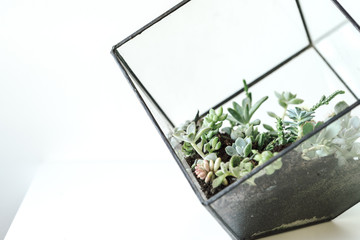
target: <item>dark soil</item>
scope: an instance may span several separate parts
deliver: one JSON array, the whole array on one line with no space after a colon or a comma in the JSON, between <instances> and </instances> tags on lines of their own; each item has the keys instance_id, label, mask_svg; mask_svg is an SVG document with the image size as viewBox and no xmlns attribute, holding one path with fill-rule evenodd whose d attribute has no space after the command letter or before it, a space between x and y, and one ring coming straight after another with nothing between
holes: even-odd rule
<instances>
[{"instance_id":1,"label":"dark soil","mask_svg":"<svg viewBox=\"0 0 360 240\"><path fill-rule=\"evenodd\" d=\"M193 173L206 197L206 198L210 198L211 197L225 188L236 181L237 179L233 177L227 177L227 178L229 185L226 186L222 185L214 189L211 183L205 183L205 181L196 177L196 176L193 170ZM221 147L218 152L217 156L221 158L222 162L227 162L230 160L231 156L227 155L225 149L227 146L231 146L234 142L228 134L220 133L218 133L217 136L222 144ZM185 159L189 166L191 167L194 163L196 160L201 158L196 152L194 155L190 156ZM279 152L292 144L288 144L280 146L276 146L273 151L275 152ZM253 161L254 165L258 163L255 161ZM256 148L256 146L253 147Z\"/></svg>"}]
</instances>

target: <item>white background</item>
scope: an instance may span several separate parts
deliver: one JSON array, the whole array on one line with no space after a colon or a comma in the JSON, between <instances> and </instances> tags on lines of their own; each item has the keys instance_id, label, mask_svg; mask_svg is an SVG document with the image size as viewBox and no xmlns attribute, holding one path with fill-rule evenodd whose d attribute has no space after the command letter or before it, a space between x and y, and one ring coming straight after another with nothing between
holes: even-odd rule
<instances>
[{"instance_id":1,"label":"white background","mask_svg":"<svg viewBox=\"0 0 360 240\"><path fill-rule=\"evenodd\" d=\"M1 0L0 13L0 238L3 238L30 184L30 188L7 235L7 240L90 239L230 239L227 235L198 201L154 127L126 81L110 52L112 46L178 2L171 0L117 0L89 1ZM268 239L359 239L359 205L332 222L275 236Z\"/></svg>"}]
</instances>

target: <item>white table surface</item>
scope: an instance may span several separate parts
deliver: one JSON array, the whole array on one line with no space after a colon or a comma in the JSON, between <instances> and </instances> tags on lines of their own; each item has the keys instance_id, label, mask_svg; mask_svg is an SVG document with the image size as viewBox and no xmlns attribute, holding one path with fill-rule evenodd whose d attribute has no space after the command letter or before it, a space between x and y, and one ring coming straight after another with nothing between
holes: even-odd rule
<instances>
[{"instance_id":1,"label":"white table surface","mask_svg":"<svg viewBox=\"0 0 360 240\"><path fill-rule=\"evenodd\" d=\"M142 162L141 164L116 162L94 163L47 163L40 168L20 209L8 233L6 240L55 240L130 239L226 239L231 239L220 226L200 203L174 162L170 159L160 159L154 163L148 163ZM331 222L324 223L264 238L270 240L291 239L298 240L302 239L315 240L358 240L360 235L360 205L358 204ZM155 171L159 174L150 174Z\"/></svg>"}]
</instances>

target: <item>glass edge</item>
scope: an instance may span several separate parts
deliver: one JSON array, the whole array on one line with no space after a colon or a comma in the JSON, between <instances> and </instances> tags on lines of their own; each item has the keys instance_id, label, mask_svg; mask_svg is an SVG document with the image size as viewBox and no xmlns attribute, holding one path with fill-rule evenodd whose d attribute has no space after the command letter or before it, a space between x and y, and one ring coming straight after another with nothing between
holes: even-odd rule
<instances>
[{"instance_id":1,"label":"glass edge","mask_svg":"<svg viewBox=\"0 0 360 240\"><path fill-rule=\"evenodd\" d=\"M200 191L190 177L188 172L187 172L185 167L175 152L163 131L161 129L149 108L135 86L126 70L127 70L125 66L123 64L123 59L119 52L118 53L117 49L113 49L112 53L119 66L128 82L138 98L148 115L155 126L162 139L165 143L167 147L177 163L185 177L189 183L191 187L202 204L205 205L206 200L201 195Z\"/></svg>"},{"instance_id":2,"label":"glass edge","mask_svg":"<svg viewBox=\"0 0 360 240\"><path fill-rule=\"evenodd\" d=\"M178 9L183 6L187 3L191 1L192 0L183 0L159 16L142 27L136 31L132 34L113 46L112 48L112 52L116 49L120 47L124 44L130 40L134 38L140 34L166 17Z\"/></svg>"},{"instance_id":3,"label":"glass edge","mask_svg":"<svg viewBox=\"0 0 360 240\"><path fill-rule=\"evenodd\" d=\"M359 25L355 20L345 9L337 0L331 0L342 13L352 24L360 33L360 27Z\"/></svg>"}]
</instances>

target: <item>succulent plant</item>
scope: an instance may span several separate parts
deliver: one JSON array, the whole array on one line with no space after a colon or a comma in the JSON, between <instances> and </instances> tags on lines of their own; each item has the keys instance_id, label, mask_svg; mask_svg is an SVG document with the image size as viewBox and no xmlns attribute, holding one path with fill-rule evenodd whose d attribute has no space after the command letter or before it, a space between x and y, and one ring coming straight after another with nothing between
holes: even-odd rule
<instances>
[{"instance_id":1,"label":"succulent plant","mask_svg":"<svg viewBox=\"0 0 360 240\"><path fill-rule=\"evenodd\" d=\"M188 120L178 126L174 128L173 132L175 132L186 131L186 130L188 126L188 125L192 122ZM179 144L181 140L178 139L173 136L173 134L171 134L170 138L169 136L171 146L174 148Z\"/></svg>"},{"instance_id":2,"label":"succulent plant","mask_svg":"<svg viewBox=\"0 0 360 240\"><path fill-rule=\"evenodd\" d=\"M192 156L196 152L192 146L189 142L184 142L181 149L182 149L182 151L185 155L186 156Z\"/></svg>"},{"instance_id":3,"label":"succulent plant","mask_svg":"<svg viewBox=\"0 0 360 240\"><path fill-rule=\"evenodd\" d=\"M286 128L290 133L292 140L293 141L297 140L304 136L303 129L303 125L307 122L311 121L314 117L314 112L301 109L302 108L295 107L295 109L289 110L288 111L288 117L293 121L284 121Z\"/></svg>"},{"instance_id":4,"label":"succulent plant","mask_svg":"<svg viewBox=\"0 0 360 240\"><path fill-rule=\"evenodd\" d=\"M282 120L286 116L287 110L289 105L297 105L303 103L303 100L295 97L297 96L297 95L290 92L282 92L281 94L275 91L275 95L277 96L279 105L285 109L281 118ZM268 112L268 115L275 118L278 118L279 116L272 112Z\"/></svg>"},{"instance_id":5,"label":"succulent plant","mask_svg":"<svg viewBox=\"0 0 360 240\"><path fill-rule=\"evenodd\" d=\"M235 140L240 137L242 138L247 137L253 136L255 138L258 133L258 129L255 127L253 126L256 126L260 124L260 120L256 120L249 124L241 125L233 127L232 129L228 130L228 128L224 128L223 131L226 129L226 131L225 132L229 134L232 139Z\"/></svg>"},{"instance_id":6,"label":"succulent plant","mask_svg":"<svg viewBox=\"0 0 360 240\"><path fill-rule=\"evenodd\" d=\"M195 173L197 177L203 180L207 183L213 180L215 176L215 172L219 169L221 161L221 158L217 158L214 162L214 160L206 160L208 159L198 161L196 166L195 167Z\"/></svg>"},{"instance_id":7,"label":"succulent plant","mask_svg":"<svg viewBox=\"0 0 360 240\"><path fill-rule=\"evenodd\" d=\"M230 161L229 168L229 169L233 176L239 179L240 178L251 172L251 171L255 166L255 165L251 160L250 158L242 158L238 156L233 156Z\"/></svg>"},{"instance_id":8,"label":"succulent plant","mask_svg":"<svg viewBox=\"0 0 360 240\"><path fill-rule=\"evenodd\" d=\"M208 152L211 153L220 149L221 145L221 142L220 142L218 137L213 137L208 143L204 144L204 152Z\"/></svg>"},{"instance_id":9,"label":"succulent plant","mask_svg":"<svg viewBox=\"0 0 360 240\"><path fill-rule=\"evenodd\" d=\"M226 153L230 156L238 155L245 158L246 157L251 153L252 147L252 141L250 137L247 137L244 139L240 137L238 138L237 138L234 144L231 145L233 146L227 146L225 149Z\"/></svg>"},{"instance_id":10,"label":"succulent plant","mask_svg":"<svg viewBox=\"0 0 360 240\"><path fill-rule=\"evenodd\" d=\"M276 139L279 145L283 145L287 143L287 141L285 139L285 135L284 131L283 122L281 118L277 118L277 128L278 138Z\"/></svg>"},{"instance_id":11,"label":"succulent plant","mask_svg":"<svg viewBox=\"0 0 360 240\"><path fill-rule=\"evenodd\" d=\"M244 88L246 94L246 98L244 98L242 102L242 106L235 102L233 102L233 108L228 108L228 110L232 117L229 118L229 120L235 122L237 126L238 125L242 125L249 124L252 116L261 105L264 102L269 98L267 96L262 98L253 105L252 104L252 96L250 92L248 92L248 88L247 84L245 80L243 80ZM258 122L261 120L255 120Z\"/></svg>"},{"instance_id":12,"label":"succulent plant","mask_svg":"<svg viewBox=\"0 0 360 240\"><path fill-rule=\"evenodd\" d=\"M272 132L276 132L276 136L273 140L268 143L265 149L265 150L270 151L271 151L275 148L276 144L277 146L281 146L294 141L290 133L285 131L284 124L281 118L278 117L277 120L276 130L272 129L271 128ZM274 135L271 136L274 137Z\"/></svg>"},{"instance_id":13,"label":"succulent plant","mask_svg":"<svg viewBox=\"0 0 360 240\"><path fill-rule=\"evenodd\" d=\"M209 127L202 127L198 130L196 129L196 125L194 121L187 126L186 132L182 129L179 130L173 133L173 136L179 140L182 141L189 143L198 154L204 159L205 155L202 151L201 147L197 146L197 142L201 137L203 135L210 131L212 129Z\"/></svg>"},{"instance_id":14,"label":"succulent plant","mask_svg":"<svg viewBox=\"0 0 360 240\"><path fill-rule=\"evenodd\" d=\"M217 110L211 109L205 117L200 119L198 113L193 121L189 121L174 130L173 137L182 143L182 151L186 156L193 155L196 151L203 159L196 159L192 167L196 176L207 183L211 182L213 188L223 185L229 185L227 177L242 178L255 168L264 164L278 154L276 150L298 140L324 123L313 121L315 112L320 106L328 104L333 98L345 91L336 91L328 97L323 96L318 103L308 110L298 107L288 110L289 105L297 105L304 102L295 95L289 92L275 93L278 98L279 103L285 110L281 118L274 113L268 111L269 115L276 118L276 129L263 123L266 132L259 132L257 125L261 123L259 119L251 121L252 116L268 97L263 97L253 105L252 96L244 79L244 89L246 96L240 105L233 101L233 108L228 109L230 115L224 114L222 106ZM305 141L299 148L304 159L310 159L327 156L332 154L339 159L339 163L344 163L349 157L358 160L360 156L360 142L356 142L360 137L360 119L347 114L342 117L324 129L318 134ZM225 147L225 152L231 157L229 162L221 162L221 158L217 156L222 144L219 138L219 131L225 120L229 121L231 127L226 127L221 130L230 136L234 141L233 145ZM247 184L254 184L256 178L265 174L272 174L283 166L280 158L246 180ZM340 102L335 107L335 115L349 106L344 102Z\"/></svg>"},{"instance_id":15,"label":"succulent plant","mask_svg":"<svg viewBox=\"0 0 360 240\"><path fill-rule=\"evenodd\" d=\"M254 142L256 143L259 150L261 150L271 142L274 137L275 136L273 136L268 132L262 132L264 133L259 133L256 137Z\"/></svg>"},{"instance_id":16,"label":"succulent plant","mask_svg":"<svg viewBox=\"0 0 360 240\"><path fill-rule=\"evenodd\" d=\"M226 177L230 176L235 177L239 179L246 175L246 174L250 173L254 166L253 162L251 162L250 158L243 158L239 156L233 156L230 160L229 162L220 164L220 169L214 174L218 177L213 180L213 185L212 183L213 188L215 188L221 185L221 184L226 185L228 184Z\"/></svg>"},{"instance_id":17,"label":"succulent plant","mask_svg":"<svg viewBox=\"0 0 360 240\"><path fill-rule=\"evenodd\" d=\"M255 153L254 160L258 161L258 166L262 165L272 158L278 154L277 152L273 153L269 151L264 151L261 153L256 152L258 151L253 151L254 155ZM282 167L282 162L280 157L279 159L278 159L265 168L265 170L266 174L270 175L274 173L274 172Z\"/></svg>"},{"instance_id":18,"label":"succulent plant","mask_svg":"<svg viewBox=\"0 0 360 240\"><path fill-rule=\"evenodd\" d=\"M300 151L302 152L302 156L305 160L309 160L327 156L334 154L338 160L340 164L345 164L347 159L353 158L354 160L358 160L360 156L360 143L356 142L360 137L360 120L357 116L353 116L349 113L339 119L322 130L317 134L309 139L301 145ZM343 101L342 101L335 105L335 114L339 113L343 110L349 106ZM313 122L313 129L318 126Z\"/></svg>"},{"instance_id":19,"label":"succulent plant","mask_svg":"<svg viewBox=\"0 0 360 240\"><path fill-rule=\"evenodd\" d=\"M223 109L221 106L216 112L214 109L210 109L209 113L205 116L202 125L202 127L210 127L211 129L205 136L207 140L209 140L215 136L219 131L222 125L224 120L226 120L227 116L227 114L223 114Z\"/></svg>"}]
</instances>

